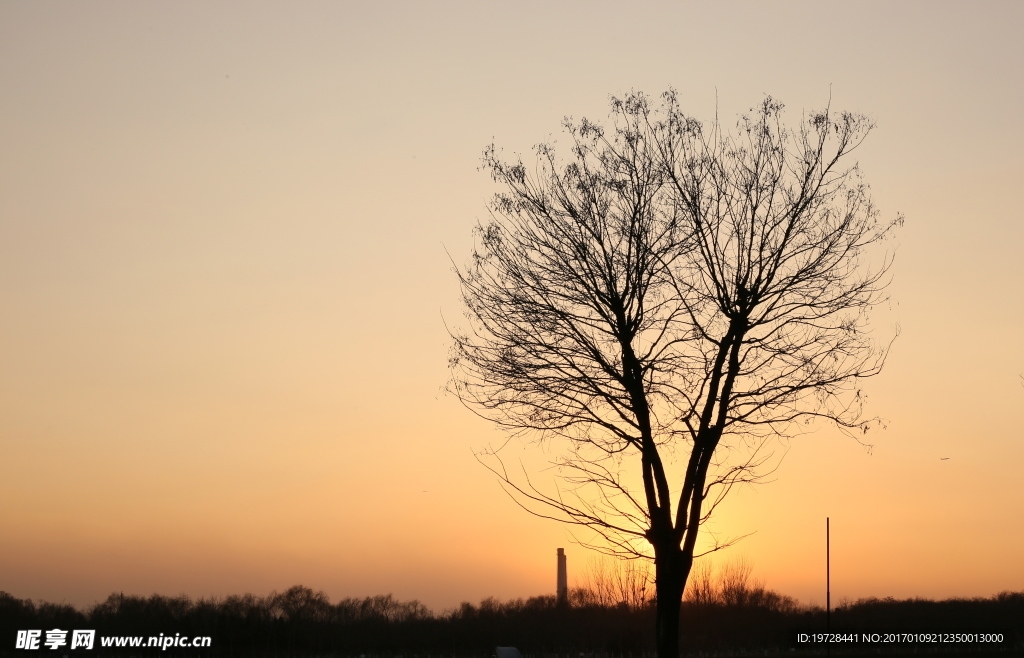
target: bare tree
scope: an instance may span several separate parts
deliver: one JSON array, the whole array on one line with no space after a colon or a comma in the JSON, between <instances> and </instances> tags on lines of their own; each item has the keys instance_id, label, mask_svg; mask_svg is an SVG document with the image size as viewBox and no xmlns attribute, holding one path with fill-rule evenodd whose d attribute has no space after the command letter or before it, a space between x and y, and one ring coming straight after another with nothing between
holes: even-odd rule
<instances>
[{"instance_id":1,"label":"bare tree","mask_svg":"<svg viewBox=\"0 0 1024 658\"><path fill-rule=\"evenodd\" d=\"M718 599L718 593L713 578L713 566L707 558L703 560L694 561L684 593L685 599L702 606L708 606L715 603Z\"/></svg>"},{"instance_id":2,"label":"bare tree","mask_svg":"<svg viewBox=\"0 0 1024 658\"><path fill-rule=\"evenodd\" d=\"M476 412L516 434L561 443L556 466L565 485L549 491L533 485L529 474L511 475L495 450L489 465L515 500L531 512L595 530L607 551L629 558L654 557L657 607L657 645L660 658L678 656L680 600L693 562L699 529L734 485L757 480L767 459L766 439L792 435L817 417L856 432L867 431L857 381L880 371L886 351L868 339L865 312L880 300L888 260L871 269L861 263L864 250L886 236L895 223L881 224L857 167L846 162L872 126L864 116L827 110L807 115L793 132L782 125L782 106L768 97L731 131L684 116L670 91L656 109L642 93L611 101L611 126L566 120L571 156L560 161L553 144L538 145L536 166L502 160L494 146L485 151L484 164L502 189L494 198L490 220L477 227L477 245L468 266L458 271L469 327L453 334L451 390Z\"/></svg>"},{"instance_id":3,"label":"bare tree","mask_svg":"<svg viewBox=\"0 0 1024 658\"><path fill-rule=\"evenodd\" d=\"M591 560L583 572L582 577L573 592L573 598L582 605L590 604L605 607L623 607L635 610L645 608L652 600L651 585L653 581L649 568L649 563L637 560L626 561L605 559Z\"/></svg>"},{"instance_id":4,"label":"bare tree","mask_svg":"<svg viewBox=\"0 0 1024 658\"><path fill-rule=\"evenodd\" d=\"M752 565L744 559L739 559L725 565L718 577L718 597L722 604L726 605L739 606L748 604L757 592L765 589L763 581L751 583Z\"/></svg>"},{"instance_id":5,"label":"bare tree","mask_svg":"<svg viewBox=\"0 0 1024 658\"><path fill-rule=\"evenodd\" d=\"M752 579L752 565L741 557L725 564L715 575L711 562L707 559L695 561L689 577L683 599L695 605L705 607L715 605L738 607L751 607L783 612L793 612L800 608L799 603L791 597L782 595L767 588L763 579Z\"/></svg>"}]
</instances>

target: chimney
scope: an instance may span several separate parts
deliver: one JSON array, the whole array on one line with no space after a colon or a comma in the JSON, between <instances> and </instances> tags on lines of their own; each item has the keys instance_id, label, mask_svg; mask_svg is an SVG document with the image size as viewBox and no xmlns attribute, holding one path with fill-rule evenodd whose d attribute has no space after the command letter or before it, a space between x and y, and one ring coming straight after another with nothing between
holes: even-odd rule
<instances>
[{"instance_id":1,"label":"chimney","mask_svg":"<svg viewBox=\"0 0 1024 658\"><path fill-rule=\"evenodd\" d=\"M557 548L557 586L556 595L558 604L563 605L567 603L567 580L566 557L563 548Z\"/></svg>"}]
</instances>

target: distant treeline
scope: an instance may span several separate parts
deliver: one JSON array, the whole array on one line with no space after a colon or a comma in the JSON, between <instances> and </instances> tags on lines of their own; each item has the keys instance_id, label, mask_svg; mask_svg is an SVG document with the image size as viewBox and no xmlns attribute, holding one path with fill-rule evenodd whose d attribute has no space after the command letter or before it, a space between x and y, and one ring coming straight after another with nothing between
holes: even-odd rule
<instances>
[{"instance_id":1,"label":"distant treeline","mask_svg":"<svg viewBox=\"0 0 1024 658\"><path fill-rule=\"evenodd\" d=\"M324 593L297 585L284 592L261 597L249 594L216 599L112 594L103 602L83 611L68 605L22 600L0 591L0 655L45 655L121 656L153 654L191 656L362 656L422 658L449 656L490 656L495 646L516 646L525 656L577 656L581 653L621 656L652 655L654 615L649 599L637 605L610 603L593 590L573 589L568 605L559 605L551 595L500 602L492 598L436 613L417 601L397 601L392 595L344 599L332 604ZM735 587L692 593L684 603L681 628L686 652L718 653L775 650L789 652L794 631L826 628L824 609L799 605L795 600L757 586ZM986 599L921 600L866 599L832 610L831 628L911 630L998 630L1007 634L1003 649L1024 648L1024 592L1008 592ZM98 636L210 636L213 644L209 649L95 649L87 651L14 650L17 630L95 629Z\"/></svg>"}]
</instances>

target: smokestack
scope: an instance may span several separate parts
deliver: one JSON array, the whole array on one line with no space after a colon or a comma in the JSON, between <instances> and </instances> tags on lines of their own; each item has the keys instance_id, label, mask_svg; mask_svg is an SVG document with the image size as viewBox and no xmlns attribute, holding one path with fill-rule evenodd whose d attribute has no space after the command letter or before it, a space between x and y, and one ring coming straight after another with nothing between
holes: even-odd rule
<instances>
[{"instance_id":1,"label":"smokestack","mask_svg":"<svg viewBox=\"0 0 1024 658\"><path fill-rule=\"evenodd\" d=\"M557 548L557 584L556 595L558 604L563 605L567 603L567 580L566 557L563 548Z\"/></svg>"}]
</instances>

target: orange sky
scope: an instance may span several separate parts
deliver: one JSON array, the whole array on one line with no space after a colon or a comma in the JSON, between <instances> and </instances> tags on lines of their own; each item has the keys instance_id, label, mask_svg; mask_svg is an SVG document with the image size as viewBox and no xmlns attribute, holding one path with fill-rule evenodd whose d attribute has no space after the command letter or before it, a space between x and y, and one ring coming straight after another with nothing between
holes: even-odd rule
<instances>
[{"instance_id":1,"label":"orange sky","mask_svg":"<svg viewBox=\"0 0 1024 658\"><path fill-rule=\"evenodd\" d=\"M553 592L555 547L567 546L571 574L590 559L559 524L530 517L509 501L471 454L501 436L445 394L448 322L461 319L452 263L467 258L471 229L494 188L477 166L486 143L519 153L557 133L563 115L605 117L608 94L677 87L685 109L698 116L731 118L769 93L787 103L789 119L825 104L870 114L879 126L857 154L885 217L904 212L890 303L875 315L880 338L902 328L885 373L868 383L869 411L889 419L889 429L873 435L874 453L827 429L793 440L773 483L734 494L712 526L724 535L754 534L720 559L744 556L771 588L823 603L823 519L832 517L833 601L864 596L970 596L1024 589L1023 431L1024 315L1020 181L1024 172L1023 6L1013 2L697 3L565 3L107 2L0 4L0 374L0 588L15 596L88 605L112 592L211 595L278 590L300 583L339 597L388 593L440 608L492 595L503 598Z\"/></svg>"}]
</instances>

